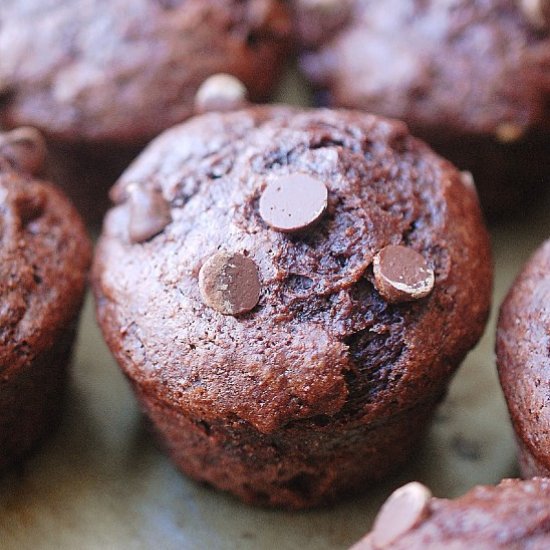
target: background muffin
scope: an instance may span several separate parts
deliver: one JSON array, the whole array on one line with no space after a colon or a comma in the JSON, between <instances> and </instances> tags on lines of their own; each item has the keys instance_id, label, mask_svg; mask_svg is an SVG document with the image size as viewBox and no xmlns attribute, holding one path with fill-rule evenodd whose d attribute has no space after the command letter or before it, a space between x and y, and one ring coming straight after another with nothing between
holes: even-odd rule
<instances>
[{"instance_id":1,"label":"background muffin","mask_svg":"<svg viewBox=\"0 0 550 550\"><path fill-rule=\"evenodd\" d=\"M56 426L66 379L66 370L70 357L91 254L90 246L81 220L66 198L52 185L36 179L32 175L40 171L45 152L39 134L30 129L20 129L6 134L0 134L0 410L0 470L31 450L37 442Z\"/></svg>"},{"instance_id":2,"label":"background muffin","mask_svg":"<svg viewBox=\"0 0 550 550\"><path fill-rule=\"evenodd\" d=\"M548 355L550 335L550 241L546 241L533 256L515 282L501 308L497 332L497 358L500 380L508 406L520 449L520 464L522 473L526 478L535 475L550 475L550 443L548 436L550 425L550 407L548 401L548 389L550 385L550 360Z\"/></svg>"},{"instance_id":3,"label":"background muffin","mask_svg":"<svg viewBox=\"0 0 550 550\"><path fill-rule=\"evenodd\" d=\"M387 548L412 550L419 549L425 550L446 548L457 549L473 548L483 550L502 548L511 549L545 549L550 543L550 479L535 478L528 481L506 479L497 486L477 486L462 497L452 500L434 498L426 487L416 482L410 483L394 492L382 507L368 536L354 546L351 550L370 550Z\"/></svg>"},{"instance_id":4,"label":"background muffin","mask_svg":"<svg viewBox=\"0 0 550 550\"><path fill-rule=\"evenodd\" d=\"M300 66L319 92L318 101L332 105L362 109L405 120L414 134L426 139L437 151L460 167L471 171L478 186L482 204L490 216L502 214L539 198L537 194L548 185L550 169L548 146L550 123L550 41L548 19L538 1L490 0L479 1L393 0L379 2L372 0L295 0L296 26L303 50Z\"/></svg>"},{"instance_id":5,"label":"background muffin","mask_svg":"<svg viewBox=\"0 0 550 550\"><path fill-rule=\"evenodd\" d=\"M109 345L177 465L189 475L236 494L248 502L298 508L327 502L344 492L359 489L403 464L421 435L454 370L482 333L489 305L491 274L489 245L473 187L452 166L409 135L403 124L356 112L300 111L282 107L256 108L231 113L203 115L171 130L156 139L120 180L112 195L124 202L108 213L96 257L93 278L99 322Z\"/></svg>"},{"instance_id":6,"label":"background muffin","mask_svg":"<svg viewBox=\"0 0 550 550\"><path fill-rule=\"evenodd\" d=\"M55 156L57 173L89 217L98 200L142 146L159 132L192 115L195 94L200 84L210 75L221 72L233 74L245 83L253 100L265 100L273 90L289 44L289 24L284 3L277 0L160 0L74 0L70 2L63 0L4 0L0 8L0 124L7 128L23 125L34 125L45 133Z\"/></svg>"}]
</instances>

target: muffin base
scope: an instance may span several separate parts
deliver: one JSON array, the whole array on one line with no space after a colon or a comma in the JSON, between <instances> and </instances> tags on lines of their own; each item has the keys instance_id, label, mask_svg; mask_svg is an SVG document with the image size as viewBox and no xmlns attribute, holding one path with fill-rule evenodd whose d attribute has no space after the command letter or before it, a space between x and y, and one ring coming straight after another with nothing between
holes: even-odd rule
<instances>
[{"instance_id":1,"label":"muffin base","mask_svg":"<svg viewBox=\"0 0 550 550\"><path fill-rule=\"evenodd\" d=\"M0 470L10 466L30 453L52 432L57 428L64 400L67 378L68 366L76 333L76 322L59 339L52 348L19 368L14 372L0 377Z\"/></svg>"},{"instance_id":2,"label":"muffin base","mask_svg":"<svg viewBox=\"0 0 550 550\"><path fill-rule=\"evenodd\" d=\"M248 423L236 417L225 420L206 421L200 418L193 418L147 394L133 384L141 405L162 445L178 468L192 478L233 494L249 504L287 509L303 509L330 504L342 496L361 492L369 485L380 480L403 465L409 458L429 426L431 418L440 398L405 411L380 423L369 424L324 416L293 422L280 429L268 434L261 433Z\"/></svg>"}]
</instances>

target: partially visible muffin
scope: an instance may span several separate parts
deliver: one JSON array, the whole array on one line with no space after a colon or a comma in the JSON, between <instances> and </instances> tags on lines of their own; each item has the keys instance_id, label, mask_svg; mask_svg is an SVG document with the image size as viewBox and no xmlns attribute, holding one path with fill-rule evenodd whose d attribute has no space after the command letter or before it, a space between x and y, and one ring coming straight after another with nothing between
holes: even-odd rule
<instances>
[{"instance_id":1,"label":"partially visible muffin","mask_svg":"<svg viewBox=\"0 0 550 550\"><path fill-rule=\"evenodd\" d=\"M482 333L489 308L492 278L488 238L471 181L409 134L404 124L357 112L295 109L277 106L203 115L172 129L157 138L125 173L111 194L118 204L107 216L94 263L93 280L99 322L108 343L175 463L186 473L255 504L299 508L324 504L348 492L357 491L401 466L424 433L454 371Z\"/></svg>"},{"instance_id":2,"label":"partially visible muffin","mask_svg":"<svg viewBox=\"0 0 550 550\"><path fill-rule=\"evenodd\" d=\"M44 143L36 130L24 128L0 135L0 470L29 453L43 437L56 427L63 399L63 392L91 255L91 248L82 221L66 197L55 186L35 178L45 159Z\"/></svg>"},{"instance_id":3,"label":"partially visible muffin","mask_svg":"<svg viewBox=\"0 0 550 550\"><path fill-rule=\"evenodd\" d=\"M501 308L497 331L496 349L499 375L520 450L519 458L522 474L526 477L537 475L550 476L550 404L549 399L550 377L550 241L546 241L531 258L512 286Z\"/></svg>"},{"instance_id":4,"label":"partially visible muffin","mask_svg":"<svg viewBox=\"0 0 550 550\"><path fill-rule=\"evenodd\" d=\"M432 497L429 489L417 482L410 483L394 492L382 507L369 534L350 550L437 550L441 549L458 550L492 550L496 549L519 550L543 550L550 547L550 479L535 478L527 481L508 479L503 481L497 486L477 486L460 498L449 500Z\"/></svg>"},{"instance_id":5,"label":"partially visible muffin","mask_svg":"<svg viewBox=\"0 0 550 550\"><path fill-rule=\"evenodd\" d=\"M550 21L545 0L453 0L444 2L439 0L294 0L297 33L302 47L301 67L318 91L318 100L323 104L361 109L405 120L414 134L427 140L438 152L461 168L473 173L485 211L492 217L520 208L549 186L550 161L548 142L550 135Z\"/></svg>"},{"instance_id":6,"label":"partially visible muffin","mask_svg":"<svg viewBox=\"0 0 550 550\"><path fill-rule=\"evenodd\" d=\"M67 189L88 216L122 170L146 143L163 130L193 114L195 93L204 80L215 73L230 73L244 82L253 101L262 101L269 97L276 84L290 44L290 26L285 2L278 0L74 0L24 0L2 0L0 9L0 126L10 129L22 125L32 125L44 131L56 161L57 175L64 178Z\"/></svg>"}]
</instances>

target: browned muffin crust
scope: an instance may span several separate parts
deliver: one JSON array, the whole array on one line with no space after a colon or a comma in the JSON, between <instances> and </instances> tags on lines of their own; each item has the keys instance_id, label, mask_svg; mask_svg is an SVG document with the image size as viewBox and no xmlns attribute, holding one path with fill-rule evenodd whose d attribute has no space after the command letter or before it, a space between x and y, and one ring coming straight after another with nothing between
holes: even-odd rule
<instances>
[{"instance_id":1,"label":"browned muffin crust","mask_svg":"<svg viewBox=\"0 0 550 550\"><path fill-rule=\"evenodd\" d=\"M550 38L547 30L540 30L531 26L515 0L461 0L450 2L431 0L389 0L382 3L375 0L349 0L334 3L339 6L321 11L319 5L331 3L326 0L295 0L303 45L312 47L313 51L303 56L303 67L314 83L328 87L332 103L352 108L361 108L407 121L413 131L447 138L451 135L498 135L504 140L512 140L531 128L550 125L548 102L550 95ZM314 40L315 23L321 24L334 11L334 17L345 10L347 16L336 33Z\"/></svg>"},{"instance_id":2,"label":"browned muffin crust","mask_svg":"<svg viewBox=\"0 0 550 550\"><path fill-rule=\"evenodd\" d=\"M60 407L65 375L85 287L86 275L91 258L91 247L81 220L64 195L51 184L34 179L30 174L16 170L3 154L0 146L0 440L0 468L9 464L32 448L46 433L54 428Z\"/></svg>"},{"instance_id":3,"label":"browned muffin crust","mask_svg":"<svg viewBox=\"0 0 550 550\"><path fill-rule=\"evenodd\" d=\"M0 49L2 56L0 67L0 88L3 98L0 123L7 127L30 125L38 127L49 136L64 142L101 142L142 145L163 130L192 115L195 92L208 76L221 72L234 74L246 85L253 100L265 100L271 93L289 45L290 27L284 3L278 0L75 0L63 0L3 0L0 9Z\"/></svg>"},{"instance_id":4,"label":"browned muffin crust","mask_svg":"<svg viewBox=\"0 0 550 550\"><path fill-rule=\"evenodd\" d=\"M264 101L273 93L291 44L291 27L284 0L35 0L1 0L0 6L0 126L8 129L22 125L32 125L41 129L48 139L50 151L51 177L69 196L88 223L98 225L109 205L106 199L108 190L148 141L167 128L188 118L194 113L196 92L206 78L220 72L233 74L245 84L253 101Z\"/></svg>"},{"instance_id":5,"label":"browned muffin crust","mask_svg":"<svg viewBox=\"0 0 550 550\"><path fill-rule=\"evenodd\" d=\"M501 383L508 406L520 449L520 465L524 476L541 475L550 476L550 405L548 401L548 389L550 385L550 241L546 241L532 257L516 280L501 308L497 332L497 341L496 345L498 368Z\"/></svg>"},{"instance_id":6,"label":"browned muffin crust","mask_svg":"<svg viewBox=\"0 0 550 550\"><path fill-rule=\"evenodd\" d=\"M460 168L471 170L480 189L481 201L487 213L493 216L523 206L544 189L541 181L549 183L548 134L550 130L550 24L534 25L522 10L520 0L459 0L451 2L436 0L294 0L297 33L303 49L301 64L306 75L319 90L319 99L322 103L340 107L357 108L405 120L414 134L425 139L444 157L448 158Z\"/></svg>"},{"instance_id":7,"label":"browned muffin crust","mask_svg":"<svg viewBox=\"0 0 550 550\"><path fill-rule=\"evenodd\" d=\"M384 549L403 550L433 550L447 548L451 550L491 550L503 548L510 550L544 550L550 546L550 479L534 478L527 481L508 479L503 481L497 486L477 486L461 497L453 500L441 499L432 497L420 502L423 497L420 493L418 484L409 484L394 493L383 507L370 534L354 546L351 550L380 550ZM396 531L391 521L391 514L394 518L408 514L408 530L403 523L403 532ZM415 518L403 508L405 504L414 509ZM409 499L403 498L403 491L409 491Z\"/></svg>"},{"instance_id":8,"label":"browned muffin crust","mask_svg":"<svg viewBox=\"0 0 550 550\"><path fill-rule=\"evenodd\" d=\"M257 107L233 113L204 115L159 136L123 176L111 194L120 203L107 216L96 257L93 278L99 322L110 347L179 467L190 475L233 492L249 502L300 508L327 502L343 492L358 489L403 463L421 434L452 373L482 333L488 311L491 286L491 264L488 240L473 187L459 172L410 135L403 124L356 112L320 110L300 111L283 107ZM293 174L305 174L324 183L329 191L326 212L312 226L308 217L296 222L306 227L290 234L273 229L262 219L259 201L269 183ZM390 304L379 295L371 267L376 254L388 244L403 245L420 253L435 274L435 285L426 299ZM224 276L224 257L209 261L218 253L241 254L256 263L260 285L259 303L249 312L231 316L230 285L220 299L205 282ZM171 206L171 222L151 240L132 241L130 234L132 198L125 189L130 185L159 189ZM252 285L254 272L245 267Z\"/></svg>"}]
</instances>

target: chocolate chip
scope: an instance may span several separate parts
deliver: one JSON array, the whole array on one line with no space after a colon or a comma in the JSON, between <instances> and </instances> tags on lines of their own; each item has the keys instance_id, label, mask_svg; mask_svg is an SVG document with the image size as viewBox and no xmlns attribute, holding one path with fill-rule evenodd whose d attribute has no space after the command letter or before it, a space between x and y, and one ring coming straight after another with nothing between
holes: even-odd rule
<instances>
[{"instance_id":1,"label":"chocolate chip","mask_svg":"<svg viewBox=\"0 0 550 550\"><path fill-rule=\"evenodd\" d=\"M372 542L376 548L388 548L400 537L407 533L427 517L429 510L429 501L432 495L428 488L417 482L411 482L397 490L391 495L382 507L375 520L372 532Z\"/></svg>"},{"instance_id":2,"label":"chocolate chip","mask_svg":"<svg viewBox=\"0 0 550 550\"><path fill-rule=\"evenodd\" d=\"M299 0L300 7L303 9L316 10L322 13L330 13L338 10L339 9L343 8L341 0Z\"/></svg>"},{"instance_id":3,"label":"chocolate chip","mask_svg":"<svg viewBox=\"0 0 550 550\"><path fill-rule=\"evenodd\" d=\"M520 0L520 5L523 12L528 21L536 28L542 30L550 27L550 0Z\"/></svg>"},{"instance_id":4,"label":"chocolate chip","mask_svg":"<svg viewBox=\"0 0 550 550\"><path fill-rule=\"evenodd\" d=\"M225 112L238 109L246 105L247 101L247 91L244 85L235 77L228 74L221 73L212 76L205 80L199 88L195 97L195 110L198 114L213 111Z\"/></svg>"},{"instance_id":5,"label":"chocolate chip","mask_svg":"<svg viewBox=\"0 0 550 550\"><path fill-rule=\"evenodd\" d=\"M514 123L505 122L498 125L495 131L495 135L498 141L502 143L513 143L521 139L525 132L524 128Z\"/></svg>"},{"instance_id":6,"label":"chocolate chip","mask_svg":"<svg viewBox=\"0 0 550 550\"><path fill-rule=\"evenodd\" d=\"M0 156L7 160L11 167L17 170L33 175L39 174L43 169L47 151L45 141L42 135L37 129L30 127L21 127L5 133L0 134Z\"/></svg>"},{"instance_id":7,"label":"chocolate chip","mask_svg":"<svg viewBox=\"0 0 550 550\"><path fill-rule=\"evenodd\" d=\"M269 183L262 194L259 204L259 213L263 220L272 228L280 232L289 233L300 231L308 228L320 219L327 208L328 192L326 185L321 181L309 175L301 173L297 173L279 177Z\"/></svg>"},{"instance_id":8,"label":"chocolate chip","mask_svg":"<svg viewBox=\"0 0 550 550\"><path fill-rule=\"evenodd\" d=\"M376 287L382 296L390 303L394 303L421 299L429 294L434 286L434 272L428 266L422 255L410 248L398 245L390 245L381 250L374 258L373 269Z\"/></svg>"},{"instance_id":9,"label":"chocolate chip","mask_svg":"<svg viewBox=\"0 0 550 550\"><path fill-rule=\"evenodd\" d=\"M224 315L238 315L252 310L258 303L261 289L257 267L253 260L239 253L233 253L219 252L210 257L203 265L199 274L199 287L204 303Z\"/></svg>"},{"instance_id":10,"label":"chocolate chip","mask_svg":"<svg viewBox=\"0 0 550 550\"><path fill-rule=\"evenodd\" d=\"M14 205L22 225L25 226L42 215L44 211L46 200L46 196L44 190L38 189L32 193L24 191L17 195Z\"/></svg>"},{"instance_id":11,"label":"chocolate chip","mask_svg":"<svg viewBox=\"0 0 550 550\"><path fill-rule=\"evenodd\" d=\"M163 196L161 190L147 186L132 184L127 187L127 191L129 200L129 224L128 229L131 242L136 243L140 243L148 240L160 233L172 220L170 206Z\"/></svg>"}]
</instances>

